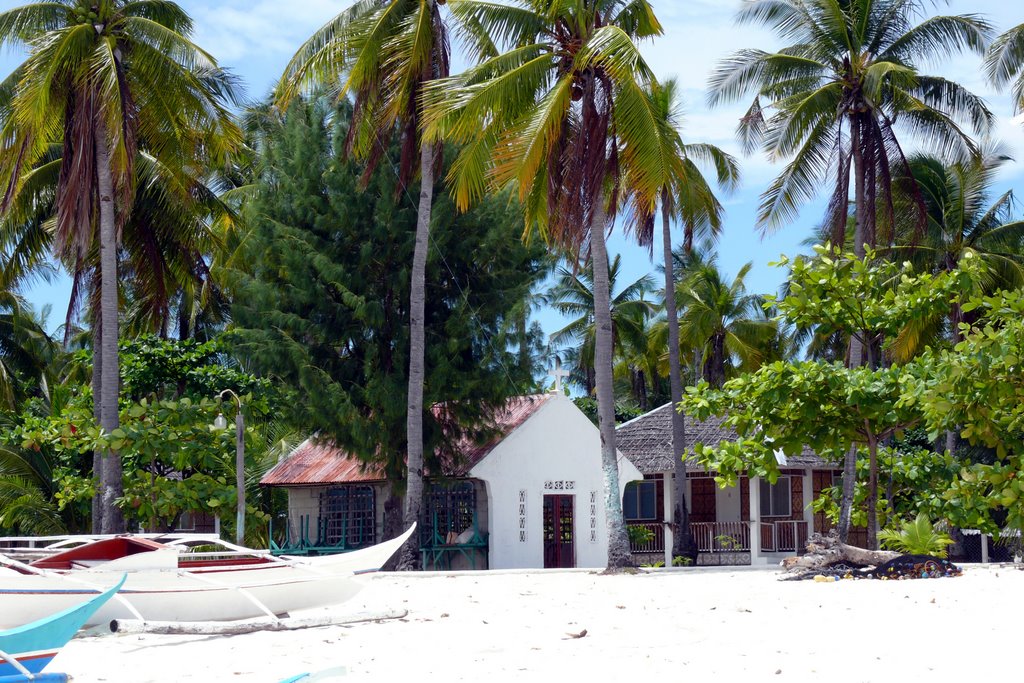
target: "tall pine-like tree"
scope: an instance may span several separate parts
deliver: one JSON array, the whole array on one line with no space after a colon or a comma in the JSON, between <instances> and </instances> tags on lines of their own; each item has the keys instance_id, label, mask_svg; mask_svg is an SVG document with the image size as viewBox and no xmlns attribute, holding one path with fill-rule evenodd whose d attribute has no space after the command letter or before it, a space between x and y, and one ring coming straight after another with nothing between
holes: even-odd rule
<instances>
[{"instance_id":1,"label":"tall pine-like tree","mask_svg":"<svg viewBox=\"0 0 1024 683\"><path fill-rule=\"evenodd\" d=\"M364 459L384 463L389 479L401 486L404 476L406 400L409 342L408 314L411 258L415 240L417 187L397 190L397 145L373 173L366 190L359 189L364 165L345 158L342 152L352 109L344 102L337 110L324 99L290 106L284 120L264 122L260 135L264 161L255 196L246 209L248 228L227 272L234 298L233 325L237 351L256 372L279 378L296 389L292 420ZM424 433L428 467L461 433L478 430L506 398L533 387L528 368L523 368L507 335L514 316L543 270L543 245L521 243L521 214L505 197L486 201L467 213L458 213L447 195L439 190L434 199L434 222L427 267L425 407L445 402L443 419L425 409Z\"/></svg>"}]
</instances>

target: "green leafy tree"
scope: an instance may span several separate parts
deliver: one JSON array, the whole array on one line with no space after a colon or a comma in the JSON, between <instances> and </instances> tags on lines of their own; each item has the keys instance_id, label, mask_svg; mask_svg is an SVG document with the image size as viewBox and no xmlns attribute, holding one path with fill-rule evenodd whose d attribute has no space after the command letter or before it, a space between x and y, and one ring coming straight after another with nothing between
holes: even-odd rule
<instances>
[{"instance_id":1,"label":"green leafy tree","mask_svg":"<svg viewBox=\"0 0 1024 683\"><path fill-rule=\"evenodd\" d=\"M7 78L0 114L0 181L4 185L3 210L24 188L29 174L57 142L63 146L57 186L55 233L58 251L79 258L98 248L99 351L98 413L103 429L109 433L118 427L118 344L117 235L131 209L136 189L134 167L138 150L145 150L174 172L228 154L240 139L227 107L233 93L231 83L212 58L191 41L192 21L176 4L162 0L67 0L21 6L0 14L0 44L29 47L28 58ZM118 455L109 452L102 461L102 530L113 533L124 532L124 522L114 501L121 495L121 467Z\"/></svg>"},{"instance_id":2,"label":"green leafy tree","mask_svg":"<svg viewBox=\"0 0 1024 683\"><path fill-rule=\"evenodd\" d=\"M655 76L639 52L636 41L662 34L662 29L648 1L598 0L575 4L546 0L520 0L510 5L474 0L450 0L451 13L464 25L463 36L482 63L453 78L434 81L424 87L425 133L429 139L444 137L465 146L448 176L458 206L465 209L490 189L514 186L521 201L527 230L535 230L560 252L588 255L594 269L595 321L595 366L609 539L609 569L625 567L629 562L629 545L621 510L614 428L613 341L605 239L625 196L634 196L636 205L654 207L666 176L667 144L647 93Z\"/></svg>"},{"instance_id":3,"label":"green leafy tree","mask_svg":"<svg viewBox=\"0 0 1024 683\"><path fill-rule=\"evenodd\" d=\"M1024 440L1020 426L1024 421L1024 384L1020 371L1020 360L1024 355L1024 292L1014 290L980 298L964 305L965 312L977 312L981 318L975 325L961 327L965 338L952 349L929 351L915 362L919 368L912 382L907 383L903 402L921 411L932 439L945 430L954 429L972 445L980 445L995 450L991 461L965 465L953 487L945 495L951 506L960 513L953 523L966 528L980 528L991 534L999 531L998 517L1003 517L1006 527L1019 530L1024 528L1024 479L1019 475L1024 469Z\"/></svg>"},{"instance_id":4,"label":"green leafy tree","mask_svg":"<svg viewBox=\"0 0 1024 683\"><path fill-rule=\"evenodd\" d=\"M290 423L330 440L364 460L382 464L396 492L404 486L406 471L406 397L411 336L407 325L409 290L414 284L410 255L415 250L417 207L406 195L394 192L399 181L388 165L402 153L399 144L391 145L383 166L366 177L366 163L343 158L352 108L320 99L291 106L281 121L268 123L259 189L245 209L245 235L225 274L233 299L231 332L235 353L258 374L279 381L295 391L284 408ZM530 371L517 365L507 334L518 305L535 285L546 264L543 246L520 243L518 215L508 210L509 196L493 198L461 214L443 194L433 201L434 230L425 276L429 285L426 311L426 405L446 408L423 415L427 466L435 469L461 434L481 435L483 423L507 398L533 385ZM409 485L405 496L420 495Z\"/></svg>"},{"instance_id":5,"label":"green leafy tree","mask_svg":"<svg viewBox=\"0 0 1024 683\"><path fill-rule=\"evenodd\" d=\"M916 370L895 365L873 370L871 364L850 369L838 363L803 362L795 363L774 362L725 383L717 393L703 383L680 404L699 420L713 414L722 415L741 438L715 446L699 445L695 450L706 466L731 483L742 470L774 481L779 471L772 451L778 447L787 453L799 453L805 445L822 454L836 456L844 449L855 455L862 446L868 454L867 513L868 545L877 549L879 448L886 439L923 422L923 414L904 395L905 386ZM975 259L965 259L961 270L936 274L913 274L909 265L877 264L848 255L834 259L821 247L818 258L794 261L789 295L775 304L780 314L796 325L826 321L853 334L893 332L913 321L947 308L951 299L969 294L983 271ZM840 524L840 538L847 538L852 512L857 461L854 457L852 467L844 466L844 486Z\"/></svg>"},{"instance_id":6,"label":"green leafy tree","mask_svg":"<svg viewBox=\"0 0 1024 683\"><path fill-rule=\"evenodd\" d=\"M15 457L0 458L12 474L4 482L12 482L19 471L24 492L20 500L4 500L0 512L4 519L27 519L26 512L36 505L40 524L51 519L71 528L81 528L94 490L89 460L82 457L96 449L112 448L123 455L125 495L117 501L131 523L150 529L171 529L185 512L217 512L236 503L234 433L212 429L212 422L222 407L218 394L228 388L243 396L249 420L246 436L250 461L269 449L261 420L277 410L277 396L267 380L258 379L225 363L223 348L218 341L169 340L148 336L122 342L120 352L124 399L121 404L120 426L109 434L100 428L91 412L91 393L87 384L74 382L71 375L63 376L46 403L37 398L18 414L9 415L2 445ZM264 521L266 512L253 506L248 510L254 522ZM82 350L74 362L88 364L90 353ZM250 462L251 469L259 471L258 463Z\"/></svg>"}]
</instances>

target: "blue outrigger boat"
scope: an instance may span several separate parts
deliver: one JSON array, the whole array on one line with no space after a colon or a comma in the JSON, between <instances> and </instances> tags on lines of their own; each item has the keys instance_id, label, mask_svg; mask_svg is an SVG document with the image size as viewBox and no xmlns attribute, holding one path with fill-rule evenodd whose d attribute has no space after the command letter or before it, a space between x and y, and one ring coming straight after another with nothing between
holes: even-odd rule
<instances>
[{"instance_id":1,"label":"blue outrigger boat","mask_svg":"<svg viewBox=\"0 0 1024 683\"><path fill-rule=\"evenodd\" d=\"M12 629L0 631L0 683L14 683L29 682L38 683L64 681L70 680L65 673L41 673L61 649L105 602L115 595L124 583L126 576L122 576L119 582L109 589L95 595L84 602L33 622Z\"/></svg>"}]
</instances>

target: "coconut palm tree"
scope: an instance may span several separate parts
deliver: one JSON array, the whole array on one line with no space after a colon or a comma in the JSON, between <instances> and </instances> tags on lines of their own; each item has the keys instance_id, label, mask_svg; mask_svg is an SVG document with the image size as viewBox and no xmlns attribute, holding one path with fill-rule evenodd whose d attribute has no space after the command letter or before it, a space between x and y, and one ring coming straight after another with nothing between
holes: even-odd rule
<instances>
[{"instance_id":1,"label":"coconut palm tree","mask_svg":"<svg viewBox=\"0 0 1024 683\"><path fill-rule=\"evenodd\" d=\"M118 427L118 331L117 260L118 234L130 213L136 189L134 164L141 149L174 171L224 161L241 138L228 109L234 98L234 83L207 53L191 42L192 21L179 6L166 0L59 0L22 6L0 14L0 44L27 47L29 56L6 80L2 91L11 95L0 104L0 177L3 191L0 207L5 210L24 188L29 174L59 143L62 147L57 186L54 232L58 254L73 261L84 259L95 245L98 252L99 336L97 363L100 377L97 399L102 428L109 433ZM102 465L102 531L124 532L124 519L115 503L122 490L120 459L113 453L106 453Z\"/></svg>"},{"instance_id":2,"label":"coconut palm tree","mask_svg":"<svg viewBox=\"0 0 1024 683\"><path fill-rule=\"evenodd\" d=\"M130 336L146 333L168 334L173 324L180 338L188 338L195 316L189 305L193 298L208 295L215 299L219 293L209 275L208 255L218 252L221 241L215 224L234 220L234 213L201 178L188 176L188 187L178 187L181 173L172 173L151 156L140 152L134 164L137 188L132 207L123 227L118 256L118 269L123 298L129 301L123 325ZM8 282L13 286L35 273L34 269L47 264L49 255L55 250L53 235L57 174L62 160L59 155L29 172L30 177L0 222L0 283ZM65 260L64 267L72 276L72 292L65 318L66 329L70 330L72 318L88 304L89 283L95 280L98 267L96 250L92 250L82 258ZM92 318L99 319L98 311L91 311Z\"/></svg>"},{"instance_id":3,"label":"coconut palm tree","mask_svg":"<svg viewBox=\"0 0 1024 683\"><path fill-rule=\"evenodd\" d=\"M915 65L969 49L981 54L992 31L988 23L974 15L934 16L915 24L926 4L919 0L751 0L738 12L738 22L768 25L788 46L774 53L751 49L741 50L719 64L710 80L709 102L713 105L753 93L754 99L737 129L747 152L760 147L772 160L791 159L762 196L758 219L762 230L772 231L792 221L800 206L831 180L834 187L825 217L834 244L845 244L850 181L854 186L854 253L863 258L865 245L890 244L896 219L892 187L894 176L907 175L905 155L895 128L898 123L944 156L965 159L977 152L974 144L956 120L968 120L976 132L985 134L994 119L982 100L954 81L919 73ZM847 539L854 492L856 451L851 447L844 464L844 487L839 526L840 539ZM922 230L926 219L923 199L914 192L915 224ZM856 336L851 342L850 364L860 365L864 351Z\"/></svg>"},{"instance_id":4,"label":"coconut palm tree","mask_svg":"<svg viewBox=\"0 0 1024 683\"><path fill-rule=\"evenodd\" d=\"M596 388L594 367L596 330L594 319L595 301L593 266L589 265L575 272L564 266L557 269L556 280L546 296L549 303L558 313L570 319L566 325L551 334L550 343L557 348L572 346L579 350L572 356L577 363L572 373L581 383L586 394L591 395ZM656 305L646 296L655 290L653 277L644 275L616 292L616 284L621 274L621 256L616 254L608 268L609 286L611 294L612 351L616 357L624 356L627 346L646 346L646 321L656 313Z\"/></svg>"},{"instance_id":5,"label":"coconut palm tree","mask_svg":"<svg viewBox=\"0 0 1024 683\"><path fill-rule=\"evenodd\" d=\"M430 81L448 76L450 59L449 36L437 0L361 0L332 19L300 47L286 68L277 92L277 102L285 106L305 90L325 86L335 90L339 98L353 93L355 100L353 119L346 146L348 151L368 160L364 177L367 181L386 152L387 138L396 133L401 135L402 145L398 190L404 192L415 176L417 158L420 184L416 238L411 275L410 310L410 350L407 405L407 476L404 518L407 525L420 520L423 491L423 394L425 346L424 318L426 265L435 174L440 167L441 147L436 141L421 145L419 95ZM403 552L401 567L412 567L417 557L410 544Z\"/></svg>"},{"instance_id":6,"label":"coconut palm tree","mask_svg":"<svg viewBox=\"0 0 1024 683\"><path fill-rule=\"evenodd\" d=\"M698 164L714 168L719 185L731 190L739 181L739 170L736 160L714 145L684 143L679 131L682 117L676 82L669 80L661 84L653 84L648 94L667 142L663 147L672 157L663 166L669 173L663 182L660 198L665 286L665 309L667 328L671 402L675 405L682 400L682 370L679 356L680 344L679 322L675 304L674 290L675 274L672 250L671 225L674 219L682 225L684 233L683 252L688 255L692 250L694 236L715 240L721 229L724 210ZM696 548L690 533L686 501L685 430L684 414L673 409L672 414L674 478L674 555L696 559ZM633 230L640 244L653 247L655 212L641 205L633 214Z\"/></svg>"},{"instance_id":7,"label":"coconut palm tree","mask_svg":"<svg viewBox=\"0 0 1024 683\"><path fill-rule=\"evenodd\" d=\"M47 308L39 316L16 294L8 290L0 290L0 410L16 411L26 398L45 396L47 386L55 381L51 371L60 352L59 345L44 331Z\"/></svg>"},{"instance_id":8,"label":"coconut palm tree","mask_svg":"<svg viewBox=\"0 0 1024 683\"><path fill-rule=\"evenodd\" d=\"M658 333L659 319L649 315L641 323L642 334L637 339L629 338L616 359L614 376L617 383L616 394L630 394L640 413L646 413L653 407L661 405L669 398L669 392L666 361L667 336Z\"/></svg>"},{"instance_id":9,"label":"coconut palm tree","mask_svg":"<svg viewBox=\"0 0 1024 683\"><path fill-rule=\"evenodd\" d=\"M979 157L963 162L948 164L933 156L915 155L909 161L910 170L926 201L928 222L926 230L919 240L906 235L906 246L894 246L891 251L895 257L912 260L923 272L955 271L968 252L983 261L990 280L986 285L986 290L1014 289L1024 286L1024 221L1016 211L1012 189L993 198L993 183L999 170L1010 158L998 147L985 150ZM954 344L963 339L959 326L964 320L961 304L955 301L950 304L946 326L940 321L923 321L923 325L905 330L896 341L894 349L901 361L916 354L930 337L921 330L948 330L949 340Z\"/></svg>"},{"instance_id":10,"label":"coconut palm tree","mask_svg":"<svg viewBox=\"0 0 1024 683\"><path fill-rule=\"evenodd\" d=\"M1015 114L1021 113L1024 109L1024 22L1000 35L990 45L985 58L985 66L988 77L993 84L1000 87L1011 85L1011 96L1013 100Z\"/></svg>"},{"instance_id":11,"label":"coconut palm tree","mask_svg":"<svg viewBox=\"0 0 1024 683\"><path fill-rule=\"evenodd\" d=\"M446 137L465 145L449 176L457 205L466 207L490 189L514 185L522 202L527 230L535 229L557 249L588 256L594 268L596 385L605 483L605 506L609 532L609 569L625 566L629 561L629 546L622 515L615 447L612 330L605 238L626 195L635 193L640 204L654 205L665 176L663 141L645 88L656 79L639 52L635 41L660 35L663 30L647 0L594 0L586 2L563 2L556 0L521 0L508 4L470 0L449 0L450 11L461 22L463 37L481 63L456 77L433 82L424 88L425 132L430 139Z\"/></svg>"},{"instance_id":12,"label":"coconut palm tree","mask_svg":"<svg viewBox=\"0 0 1024 683\"><path fill-rule=\"evenodd\" d=\"M731 282L727 282L717 265L715 257L711 257L708 261L695 268L676 289L677 303L682 312L680 319L682 348L699 352L702 378L714 387L721 387L731 370L752 371L768 360L778 331L776 324L765 315L762 296L747 293L745 279L753 265L749 262L743 266Z\"/></svg>"},{"instance_id":13,"label":"coconut palm tree","mask_svg":"<svg viewBox=\"0 0 1024 683\"><path fill-rule=\"evenodd\" d=\"M801 204L812 198L830 177L834 187L826 218L836 244L844 244L850 180L855 186L855 252L862 256L864 245L887 244L895 218L891 188L893 178L906 170L906 162L896 130L896 123L946 156L967 158L976 148L956 120L968 120L976 132L985 133L994 119L982 100L957 83L918 72L917 64L967 50L983 52L992 27L975 15L934 16L915 24L925 5L919 0L754 0L745 4L737 16L738 23L766 25L790 45L774 53L753 49L741 50L720 63L710 81L709 101L713 106L752 93L756 96L737 129L747 152L761 147L771 160L792 159L762 196L758 222L763 230L772 231L793 220ZM924 223L924 208L920 198L916 206L920 226Z\"/></svg>"}]
</instances>

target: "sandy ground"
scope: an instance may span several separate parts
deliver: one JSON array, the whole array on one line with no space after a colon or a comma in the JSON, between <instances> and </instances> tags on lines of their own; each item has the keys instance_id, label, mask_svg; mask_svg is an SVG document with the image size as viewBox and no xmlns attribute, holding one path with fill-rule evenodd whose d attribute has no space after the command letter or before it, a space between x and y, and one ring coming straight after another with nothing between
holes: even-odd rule
<instances>
[{"instance_id":1,"label":"sandy ground","mask_svg":"<svg viewBox=\"0 0 1024 683\"><path fill-rule=\"evenodd\" d=\"M621 681L657 678L674 681L896 681L1013 680L1019 672L1024 604L1024 572L1013 567L970 567L958 578L906 581L778 582L778 571L682 571L610 576L589 572L478 573L443 576L380 574L365 578L366 589L334 613L407 609L406 619L284 632L212 637L113 635L75 639L50 667L73 675L76 682L203 681L274 682L294 673L346 666L344 681Z\"/></svg>"}]
</instances>

